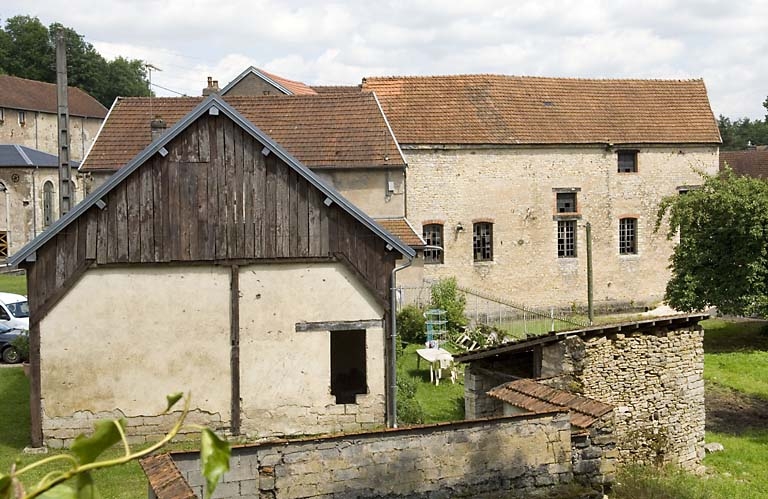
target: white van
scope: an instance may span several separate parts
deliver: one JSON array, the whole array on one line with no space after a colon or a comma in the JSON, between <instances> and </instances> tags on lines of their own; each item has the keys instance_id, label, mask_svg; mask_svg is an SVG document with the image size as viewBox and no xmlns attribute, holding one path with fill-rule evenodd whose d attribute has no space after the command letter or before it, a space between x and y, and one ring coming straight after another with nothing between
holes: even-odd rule
<instances>
[{"instance_id":1,"label":"white van","mask_svg":"<svg viewBox=\"0 0 768 499\"><path fill-rule=\"evenodd\" d=\"M0 292L0 323L4 324L12 328L29 330L29 310L27 298L21 295L10 293Z\"/></svg>"}]
</instances>

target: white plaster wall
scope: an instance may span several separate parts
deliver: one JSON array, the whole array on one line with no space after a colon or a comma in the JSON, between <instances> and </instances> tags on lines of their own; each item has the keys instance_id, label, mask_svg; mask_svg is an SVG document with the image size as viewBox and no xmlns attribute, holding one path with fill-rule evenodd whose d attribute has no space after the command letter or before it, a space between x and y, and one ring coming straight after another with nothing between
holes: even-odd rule
<instances>
[{"instance_id":1,"label":"white plaster wall","mask_svg":"<svg viewBox=\"0 0 768 499\"><path fill-rule=\"evenodd\" d=\"M357 396L357 404L337 405L330 391L330 333L326 331L296 332L295 324L301 322L379 320L383 318L384 310L354 276L338 263L308 265L297 264L254 265L240 268L240 352L243 431L252 436L318 433L359 429L383 424L385 413L385 352L383 327L369 328L366 333L366 355L368 394Z\"/></svg>"},{"instance_id":2,"label":"white plaster wall","mask_svg":"<svg viewBox=\"0 0 768 499\"><path fill-rule=\"evenodd\" d=\"M52 426L44 420L54 418L77 418L86 413L102 413L120 411L128 417L159 415L165 408L165 395L179 391L192 392L192 408L229 420L230 406L230 361L229 270L216 267L133 267L127 268L91 269L81 279L40 323L42 397L44 428Z\"/></svg>"},{"instance_id":3,"label":"white plaster wall","mask_svg":"<svg viewBox=\"0 0 768 499\"><path fill-rule=\"evenodd\" d=\"M319 169L314 171L317 175L333 187L352 203L373 218L400 217L405 215L405 177L404 170L360 169L345 169L333 170ZM389 191L389 181L393 182L394 190Z\"/></svg>"},{"instance_id":4,"label":"white plaster wall","mask_svg":"<svg viewBox=\"0 0 768 499\"><path fill-rule=\"evenodd\" d=\"M677 195L677 187L703 183L698 171L713 174L718 171L718 148L713 146L682 147L642 147L638 152L638 173L618 174L616 153L600 147L436 150L410 149L404 151L409 164L407 188L408 219L419 229L425 221L440 220L445 224L445 264L424 264L425 279L456 276L460 284L534 306L586 304L587 290L585 222L592 223L595 297L596 304L626 303L652 303L662 299L669 272L668 268L673 242L666 240L665 226L657 233L653 232L658 205L664 195ZM580 188L577 201L582 218L578 223L577 258L557 258L557 223L553 218L556 196L552 188ZM493 262L472 262L472 224L475 219L493 219ZM626 216L638 217L638 254L625 256L618 253L618 219ZM458 234L453 230L460 221L465 231Z\"/></svg>"}]
</instances>

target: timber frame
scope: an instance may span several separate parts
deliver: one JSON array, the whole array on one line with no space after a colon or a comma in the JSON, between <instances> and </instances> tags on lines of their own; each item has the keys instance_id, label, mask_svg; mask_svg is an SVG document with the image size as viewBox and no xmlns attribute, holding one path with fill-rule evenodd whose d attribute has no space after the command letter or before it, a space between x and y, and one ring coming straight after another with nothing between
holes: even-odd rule
<instances>
[{"instance_id":1,"label":"timber frame","mask_svg":"<svg viewBox=\"0 0 768 499\"><path fill-rule=\"evenodd\" d=\"M89 268L167 265L211 265L231 267L232 371L238 374L238 266L256 263L302 263L338 261L351 270L389 314L391 305L389 295L390 275L398 258L412 259L416 253L345 199L222 100L213 94L111 177L71 211L16 254L8 262L27 269L30 313L32 445L42 445L40 346L40 322ZM233 379L233 431L238 431L239 418L237 385Z\"/></svg>"}]
</instances>

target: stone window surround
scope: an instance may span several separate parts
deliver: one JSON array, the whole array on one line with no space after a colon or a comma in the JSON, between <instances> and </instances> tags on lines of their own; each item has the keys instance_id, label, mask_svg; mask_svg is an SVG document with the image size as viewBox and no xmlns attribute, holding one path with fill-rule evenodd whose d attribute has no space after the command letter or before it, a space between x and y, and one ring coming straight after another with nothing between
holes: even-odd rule
<instances>
[{"instance_id":1,"label":"stone window surround","mask_svg":"<svg viewBox=\"0 0 768 499\"><path fill-rule=\"evenodd\" d=\"M581 219L582 215L580 210L581 204L578 199L578 195L581 191L581 187L568 187L562 188L558 187L556 188L552 188L552 192L555 194L553 204L553 221L564 220ZM576 198L576 210L572 212L558 212L557 199L560 193L574 193Z\"/></svg>"},{"instance_id":2,"label":"stone window surround","mask_svg":"<svg viewBox=\"0 0 768 499\"><path fill-rule=\"evenodd\" d=\"M18 110L18 121L19 125L23 127L26 126L26 112L22 110Z\"/></svg>"},{"instance_id":3,"label":"stone window surround","mask_svg":"<svg viewBox=\"0 0 768 499\"><path fill-rule=\"evenodd\" d=\"M624 257L635 257L639 255L638 235L639 229L639 220L640 218L638 214L630 213L626 214L620 214L618 217L619 223L617 235L618 235L618 240L619 256ZM633 252L622 252L622 232L621 225L623 220L634 220L633 235Z\"/></svg>"},{"instance_id":4,"label":"stone window surround","mask_svg":"<svg viewBox=\"0 0 768 499\"><path fill-rule=\"evenodd\" d=\"M617 161L617 172L621 174L630 174L639 172L639 150L635 149L616 149ZM629 154L633 154L633 163L630 170L622 170L621 165L621 159L622 153L625 157Z\"/></svg>"},{"instance_id":5,"label":"stone window surround","mask_svg":"<svg viewBox=\"0 0 768 499\"><path fill-rule=\"evenodd\" d=\"M494 261L493 240L493 228L495 224L495 219L491 218L476 218L472 220L473 250L473 260L475 264L482 264L492 262ZM478 243L476 241L476 233L478 224L488 225L489 229L488 236L489 241L486 243L481 242L479 243L489 247L489 254L487 258L482 258L478 259L476 255L476 247Z\"/></svg>"},{"instance_id":6,"label":"stone window surround","mask_svg":"<svg viewBox=\"0 0 768 499\"><path fill-rule=\"evenodd\" d=\"M425 241L429 245L435 245L443 247L443 250L434 250L424 249L423 256L424 254L424 263L431 265L444 264L444 256L445 250L444 246L445 236L445 224L443 220L426 220L422 222L422 235ZM434 243L431 238L427 238L426 228L429 226L440 226L440 237L439 244Z\"/></svg>"}]
</instances>

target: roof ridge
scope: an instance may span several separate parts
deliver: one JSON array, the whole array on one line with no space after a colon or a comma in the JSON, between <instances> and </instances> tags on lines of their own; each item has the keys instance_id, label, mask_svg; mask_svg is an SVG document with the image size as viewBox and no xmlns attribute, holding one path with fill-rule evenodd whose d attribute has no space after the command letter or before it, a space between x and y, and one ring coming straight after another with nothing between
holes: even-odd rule
<instances>
[{"instance_id":1,"label":"roof ridge","mask_svg":"<svg viewBox=\"0 0 768 499\"><path fill-rule=\"evenodd\" d=\"M624 82L704 82L703 77L693 78L596 78L560 76L518 75L501 74L491 73L461 73L459 74L427 75L404 75L378 76L362 77L363 84L370 80L383 80L432 79L459 78L482 77L505 78L514 79L582 81L611 82L611 81Z\"/></svg>"}]
</instances>

